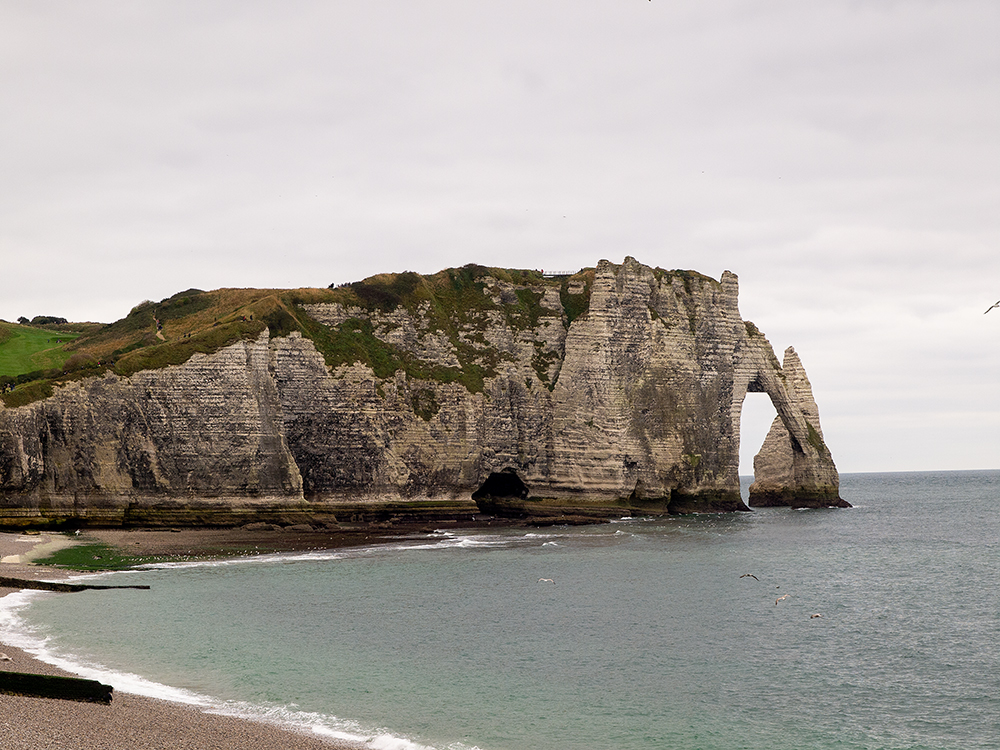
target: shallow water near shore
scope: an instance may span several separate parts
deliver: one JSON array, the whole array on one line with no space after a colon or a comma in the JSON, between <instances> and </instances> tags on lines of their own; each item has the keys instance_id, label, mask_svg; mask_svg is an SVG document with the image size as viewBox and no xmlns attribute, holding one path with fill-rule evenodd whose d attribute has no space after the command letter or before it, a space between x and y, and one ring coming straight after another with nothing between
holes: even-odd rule
<instances>
[{"instance_id":1,"label":"shallow water near shore","mask_svg":"<svg viewBox=\"0 0 1000 750\"><path fill-rule=\"evenodd\" d=\"M995 748L1000 734L1000 598L995 581L1000 568L1000 471L843 475L841 495L857 507L843 510L761 509L749 514L639 519L586 527L445 531L372 547L174 565L104 577L107 582L151 584L151 591L85 592L71 595L19 594L3 599L2 638L125 689L303 725L325 734L371 740L374 747L481 748L485 750L671 748Z\"/></svg>"}]
</instances>

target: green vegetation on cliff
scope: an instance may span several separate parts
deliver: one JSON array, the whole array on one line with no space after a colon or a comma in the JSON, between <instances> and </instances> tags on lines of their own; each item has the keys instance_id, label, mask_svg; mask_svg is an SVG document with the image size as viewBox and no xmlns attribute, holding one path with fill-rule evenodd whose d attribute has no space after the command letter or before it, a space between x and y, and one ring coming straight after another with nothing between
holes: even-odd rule
<instances>
[{"instance_id":1,"label":"green vegetation on cliff","mask_svg":"<svg viewBox=\"0 0 1000 750\"><path fill-rule=\"evenodd\" d=\"M14 377L26 373L61 367L70 356L63 345L78 338L80 334L22 325L4 323L0 323L0 376Z\"/></svg>"},{"instance_id":2,"label":"green vegetation on cliff","mask_svg":"<svg viewBox=\"0 0 1000 750\"><path fill-rule=\"evenodd\" d=\"M471 264L457 269L447 269L430 276L422 276L412 272L380 275L332 289L335 301L349 310L357 308L360 316L347 320L334 329L315 323L305 323L302 330L312 340L331 368L358 361L370 366L378 377L387 377L401 369L411 378L461 384L471 392L483 392L485 379L496 376L497 367L504 357L486 342L485 331L495 325L497 314L514 331L534 329L542 317L560 315L540 304L545 286L558 290L564 285L563 279L545 278L538 271L491 268ZM368 315L390 312L402 307L428 331L442 334L457 354L458 368L431 364L386 344L376 337ZM547 381L541 357L536 368L543 380ZM495 282L505 285L506 292L494 290Z\"/></svg>"},{"instance_id":3,"label":"green vegetation on cliff","mask_svg":"<svg viewBox=\"0 0 1000 750\"><path fill-rule=\"evenodd\" d=\"M74 333L58 333L51 329L0 323L0 396L7 407L21 406L50 396L57 384L110 372L126 377L140 371L181 364L197 353L211 353L238 341L256 338L266 328L274 338L296 331L312 341L330 368L359 362L369 366L380 379L403 369L410 378L459 383L472 392L480 392L506 356L488 345L484 333L501 318L513 331L533 330L542 318L561 315L540 303L547 288L557 291L567 324L587 312L594 269L586 269L571 277L546 277L534 270L490 268L472 264L426 276L412 272L382 274L357 282L324 289L265 290L253 289L186 290L159 302L145 301L133 308L126 317L109 324L67 324ZM429 331L444 335L458 355L458 368L429 363L387 344L374 334L372 316L389 314L402 307ZM307 312L308 304L335 303L359 313L336 326L322 325ZM548 358L540 349L532 364L542 381L551 388L547 375Z\"/></svg>"}]
</instances>

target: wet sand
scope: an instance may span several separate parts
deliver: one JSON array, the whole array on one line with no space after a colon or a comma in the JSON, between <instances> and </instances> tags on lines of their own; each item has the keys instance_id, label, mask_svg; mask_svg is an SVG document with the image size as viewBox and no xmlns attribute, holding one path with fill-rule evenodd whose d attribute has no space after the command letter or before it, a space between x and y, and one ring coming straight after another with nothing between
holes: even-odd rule
<instances>
[{"instance_id":1,"label":"wet sand","mask_svg":"<svg viewBox=\"0 0 1000 750\"><path fill-rule=\"evenodd\" d=\"M0 694L0 746L7 750L34 750L60 747L88 750L159 750L167 748L189 750L330 750L334 748L357 750L362 745L301 733L260 722L205 713L196 707L116 692L110 705L105 705ZM142 555L189 554L195 556L220 556L235 554L240 546L250 554L362 544L372 540L372 532L318 535L314 533L199 529L180 531L89 531L80 536L82 541L102 541ZM57 580L68 577L68 572L31 564L32 559L49 554L60 545L72 544L77 540L60 534L25 535L0 532L0 577ZM37 660L17 648L0 643L0 652L11 660L0 660L0 670L46 674L69 674ZM0 587L0 598L14 590Z\"/></svg>"}]
</instances>

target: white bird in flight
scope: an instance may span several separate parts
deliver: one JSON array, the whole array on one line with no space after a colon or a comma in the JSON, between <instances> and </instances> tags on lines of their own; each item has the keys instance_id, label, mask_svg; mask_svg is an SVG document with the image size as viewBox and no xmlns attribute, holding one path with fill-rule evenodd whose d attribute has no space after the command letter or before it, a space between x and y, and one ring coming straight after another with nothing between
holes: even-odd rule
<instances>
[{"instance_id":1,"label":"white bird in flight","mask_svg":"<svg viewBox=\"0 0 1000 750\"><path fill-rule=\"evenodd\" d=\"M1000 301L998 301L985 311L984 315L985 314L989 312L993 309L999 307L1000 307Z\"/></svg>"}]
</instances>

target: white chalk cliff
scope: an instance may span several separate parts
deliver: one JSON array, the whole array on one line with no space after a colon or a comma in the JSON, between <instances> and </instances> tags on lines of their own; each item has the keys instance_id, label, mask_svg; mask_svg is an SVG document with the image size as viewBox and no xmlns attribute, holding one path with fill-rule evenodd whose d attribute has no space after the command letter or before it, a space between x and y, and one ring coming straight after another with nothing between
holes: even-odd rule
<instances>
[{"instance_id":1,"label":"white chalk cliff","mask_svg":"<svg viewBox=\"0 0 1000 750\"><path fill-rule=\"evenodd\" d=\"M767 392L778 416L757 459L751 505L842 506L837 472L823 436L809 381L793 349L780 366L765 336L739 315L737 276L726 271L719 281L693 272L663 271L628 258L556 280L525 276L524 284L477 266L454 270L447 299L414 273L406 277L405 294L373 297L383 287L360 284L342 301L302 305L303 330L264 333L180 364L123 376L108 374L59 387L49 399L0 411L0 518L112 524L240 523L252 518L321 519L361 508L393 514L474 511L533 516L744 511L738 480L740 414L747 391Z\"/></svg>"}]
</instances>

